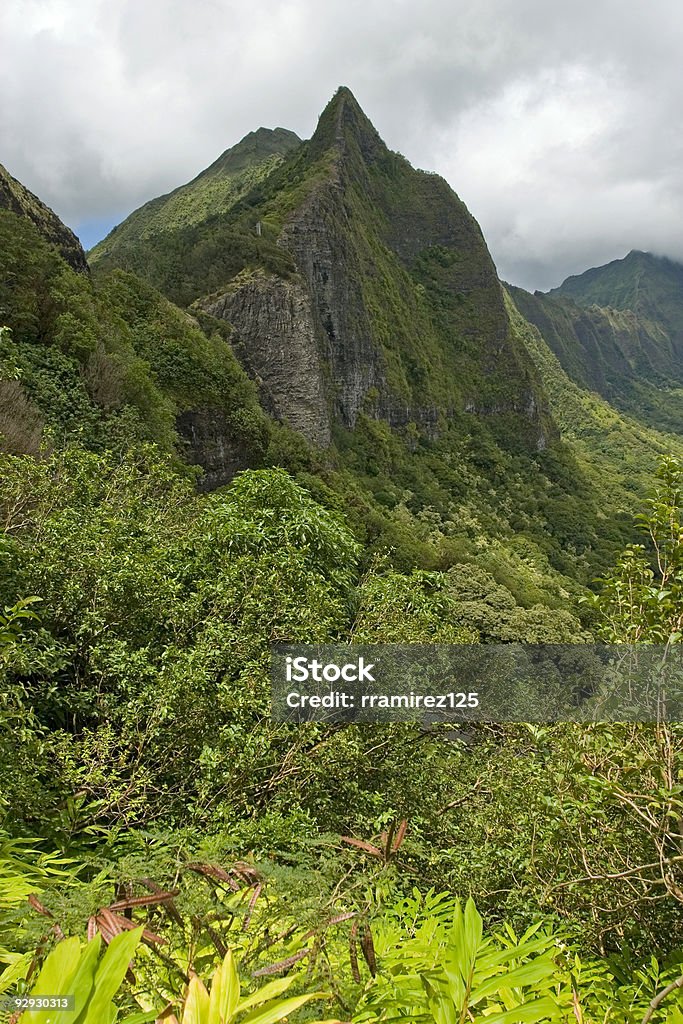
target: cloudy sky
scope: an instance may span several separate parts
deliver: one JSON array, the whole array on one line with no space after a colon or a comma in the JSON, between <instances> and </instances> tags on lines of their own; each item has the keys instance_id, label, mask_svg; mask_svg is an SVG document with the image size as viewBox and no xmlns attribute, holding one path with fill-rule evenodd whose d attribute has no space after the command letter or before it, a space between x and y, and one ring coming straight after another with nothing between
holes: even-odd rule
<instances>
[{"instance_id":1,"label":"cloudy sky","mask_svg":"<svg viewBox=\"0 0 683 1024\"><path fill-rule=\"evenodd\" d=\"M340 83L349 86L389 146L404 153L415 165L442 173L481 223L502 278L532 288L550 288L568 275L640 248L683 259L683 6L671 0L576 0L572 5L532 0L248 0L4 0L0 5L0 162L55 209L89 246L139 204L189 179L245 134L259 125L288 127L308 138L323 107Z\"/></svg>"}]
</instances>

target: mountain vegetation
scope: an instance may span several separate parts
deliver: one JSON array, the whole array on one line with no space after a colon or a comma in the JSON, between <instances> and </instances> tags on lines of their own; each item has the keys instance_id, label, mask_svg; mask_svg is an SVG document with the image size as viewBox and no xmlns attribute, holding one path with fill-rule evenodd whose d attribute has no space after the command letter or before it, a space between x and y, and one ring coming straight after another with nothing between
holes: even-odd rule
<instances>
[{"instance_id":1,"label":"mountain vegetation","mask_svg":"<svg viewBox=\"0 0 683 1024\"><path fill-rule=\"evenodd\" d=\"M285 724L270 718L270 650L273 643L679 643L683 634L683 426L679 415L680 267L642 253L589 273L547 296L501 285L477 223L446 183L388 150L348 89L338 91L308 142L283 129L254 131L188 184L141 207L86 256L55 215L3 170L0 176L0 997L7 1020L194 1024L347 1021L683 1023L683 728L677 723L391 725ZM76 1001L45 1011L35 999Z\"/></svg>"},{"instance_id":2,"label":"mountain vegetation","mask_svg":"<svg viewBox=\"0 0 683 1024\"><path fill-rule=\"evenodd\" d=\"M538 328L570 377L583 388L598 392L618 408L661 430L680 434L683 429L683 399L681 361L683 350L683 267L673 261L641 252L632 252L623 259L568 279L558 288L545 295L538 292L532 295L520 289L510 289L523 316Z\"/></svg>"}]
</instances>

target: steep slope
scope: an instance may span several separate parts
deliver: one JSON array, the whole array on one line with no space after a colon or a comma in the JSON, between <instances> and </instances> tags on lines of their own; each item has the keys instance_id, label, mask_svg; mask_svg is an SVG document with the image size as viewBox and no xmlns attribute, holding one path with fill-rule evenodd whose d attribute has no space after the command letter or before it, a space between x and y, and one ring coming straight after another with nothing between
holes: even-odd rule
<instances>
[{"instance_id":1,"label":"steep slope","mask_svg":"<svg viewBox=\"0 0 683 1024\"><path fill-rule=\"evenodd\" d=\"M111 236L98 247L98 264L122 266L140 273L176 301L191 305L231 324L235 348L248 371L258 382L265 407L319 445L328 446L336 429L353 429L361 413L433 438L443 431L445 419L465 414L482 417L499 442L533 449L544 446L555 433L534 368L510 326L495 270L478 225L442 178L413 169L404 158L388 150L348 89L340 89L324 111L314 135L229 209L204 222L131 242L122 253ZM130 238L136 231L135 214L123 227Z\"/></svg>"},{"instance_id":2,"label":"steep slope","mask_svg":"<svg viewBox=\"0 0 683 1024\"><path fill-rule=\"evenodd\" d=\"M120 269L91 278L74 272L28 217L0 210L0 452L36 454L64 446L137 459L141 443L151 442L172 458L175 469L183 474L188 461L205 470L199 486L216 489L245 467L284 465L325 505L344 511L371 562L377 551L398 567L446 567L461 562L475 562L526 608L541 603L562 608L579 585L565 574L587 575L574 554L564 553L568 542L602 563L607 552L591 525L595 518L590 496L571 470L571 460L557 443L542 453L506 452L496 444L485 419L464 411L445 420L437 437L392 429L387 422L359 413L354 431L344 431L324 457L310 450L301 437L274 423L259 406L255 387L234 357L228 325L197 310L195 317L174 306L147 283Z\"/></svg>"},{"instance_id":3,"label":"steep slope","mask_svg":"<svg viewBox=\"0 0 683 1024\"><path fill-rule=\"evenodd\" d=\"M135 276L117 271L94 284L89 275L75 273L50 242L55 236L54 223L48 222L42 235L33 215L0 211L0 450L29 454L70 441L98 450L109 448L124 450L141 442L154 442L167 452L201 466L205 470L204 485L217 486L229 480L237 470L258 462L267 446L271 424L259 406L255 388L237 362L219 324L199 323Z\"/></svg>"},{"instance_id":4,"label":"steep slope","mask_svg":"<svg viewBox=\"0 0 683 1024\"><path fill-rule=\"evenodd\" d=\"M624 258L569 278L549 295L569 296L582 307L595 305L631 311L647 321L663 328L669 336L676 356L680 357L683 352L683 265L667 258L640 251L632 251Z\"/></svg>"},{"instance_id":5,"label":"steep slope","mask_svg":"<svg viewBox=\"0 0 683 1024\"><path fill-rule=\"evenodd\" d=\"M38 229L42 235L51 245L55 246L69 265L78 272L86 272L88 267L85 255L78 239L72 231L64 225L54 212L7 171L4 166L0 165L0 208L29 219Z\"/></svg>"},{"instance_id":6,"label":"steep slope","mask_svg":"<svg viewBox=\"0 0 683 1024\"><path fill-rule=\"evenodd\" d=\"M340 90L325 110L312 140L298 145L226 211L174 228L169 220L137 238L134 218L127 223L128 242L96 260L94 279L73 273L27 219L3 212L1 301L12 336L3 335L0 368L6 410L23 412L0 421L6 447L16 452L69 442L104 451L151 440L175 457L204 467L203 487L218 488L245 466L284 465L323 505L344 511L370 562L378 553L400 569L476 563L526 607L539 603L563 608L632 536L630 519L587 471L579 452L560 438L527 335L527 324L508 309L481 232L463 204L440 177L416 170L386 147L348 90ZM155 280L169 294L187 297L184 311L154 290ZM234 149L224 158L235 167Z\"/></svg>"},{"instance_id":7,"label":"steep slope","mask_svg":"<svg viewBox=\"0 0 683 1024\"><path fill-rule=\"evenodd\" d=\"M576 459L581 471L601 498L603 514L608 508L610 516L630 517L637 495L643 494L651 487L653 462L657 457L672 454L683 457L683 438L653 429L638 419L621 413L599 394L582 389L563 368L561 361L547 343L548 335L522 316L526 300L533 297L521 290L507 287L511 317L538 369L548 396L552 413L566 442ZM610 529L605 521L604 530Z\"/></svg>"},{"instance_id":8,"label":"steep slope","mask_svg":"<svg viewBox=\"0 0 683 1024\"><path fill-rule=\"evenodd\" d=\"M571 378L581 386L599 393L620 409L639 418L658 429L683 434L683 337L677 324L678 315L683 320L683 267L680 286L675 264L642 254L633 254L625 259L568 280L564 285L548 294L534 294L509 286L517 307L528 321L536 326ZM640 274L640 284L636 282L635 269L642 264L652 272Z\"/></svg>"},{"instance_id":9,"label":"steep slope","mask_svg":"<svg viewBox=\"0 0 683 1024\"><path fill-rule=\"evenodd\" d=\"M177 188L170 193L152 200L136 211L89 252L88 257L91 264L111 258L119 265L129 258L135 261L135 253L129 253L141 240L200 223L216 215L227 211L275 168L289 152L299 146L301 141L295 133L282 128L270 129L260 128L246 135L238 144L224 152L217 160L188 183Z\"/></svg>"}]
</instances>

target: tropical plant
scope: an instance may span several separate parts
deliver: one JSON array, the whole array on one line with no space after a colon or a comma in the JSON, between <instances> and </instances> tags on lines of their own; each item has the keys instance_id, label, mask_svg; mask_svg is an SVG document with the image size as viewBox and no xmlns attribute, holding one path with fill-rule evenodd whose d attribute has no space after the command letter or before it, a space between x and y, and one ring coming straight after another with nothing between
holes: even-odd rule
<instances>
[{"instance_id":1,"label":"tropical plant","mask_svg":"<svg viewBox=\"0 0 683 1024\"><path fill-rule=\"evenodd\" d=\"M274 1024L290 1015L310 1001L327 997L326 993L317 992L281 998L282 994L296 981L294 976L277 979L264 985L251 995L241 998L241 986L232 950L228 950L223 962L215 971L209 991L201 980L196 976L191 979L182 1016L182 1024L256 1024ZM335 1020L310 1022L312 1024L341 1024Z\"/></svg>"},{"instance_id":2,"label":"tropical plant","mask_svg":"<svg viewBox=\"0 0 683 1024\"><path fill-rule=\"evenodd\" d=\"M119 1019L114 999L123 981L142 935L142 928L136 928L114 938L101 956L102 939L98 934L83 947L77 936L60 941L47 957L35 983L28 994L16 997L18 1008L28 1006L19 1018L20 1024L110 1024ZM126 1016L119 1024L141 1024L155 1019L156 1012L141 1012ZM48 1008L41 1004L44 999L48 1001Z\"/></svg>"},{"instance_id":3,"label":"tropical plant","mask_svg":"<svg viewBox=\"0 0 683 1024\"><path fill-rule=\"evenodd\" d=\"M643 512L636 516L637 523L646 536L646 544L629 545L620 556L614 568L603 580L601 591L586 600L599 612L602 636L610 642L638 643L643 642L656 643L679 642L683 637L683 461L672 456L661 458L657 476L657 482Z\"/></svg>"},{"instance_id":4,"label":"tropical plant","mask_svg":"<svg viewBox=\"0 0 683 1024\"><path fill-rule=\"evenodd\" d=\"M460 1024L484 1021L488 1024L509 1024L558 1020L562 1019L562 1003L570 996L567 986L558 985L558 961L562 952L556 939L535 924L519 938L511 931L501 940L484 936L482 919L471 898L464 906L447 894L428 893L424 896L415 891L376 925L375 946L380 967L377 977L369 982L354 1019L357 1024L405 1018L437 1024Z\"/></svg>"},{"instance_id":5,"label":"tropical plant","mask_svg":"<svg viewBox=\"0 0 683 1024\"><path fill-rule=\"evenodd\" d=\"M63 885L73 882L75 874L70 861L54 853L46 853L39 850L32 840L12 839L0 829L0 930L0 937L4 938L8 918L29 899L35 901L45 885L57 881ZM34 958L34 951L21 953L0 944L0 964L6 965L0 976L0 993L4 993L25 978Z\"/></svg>"},{"instance_id":6,"label":"tropical plant","mask_svg":"<svg viewBox=\"0 0 683 1024\"><path fill-rule=\"evenodd\" d=\"M39 621L39 616L31 609L31 605L40 602L40 597L32 596L21 600L12 606L6 606L0 613L0 665L6 652L22 642L25 622L29 620Z\"/></svg>"}]
</instances>

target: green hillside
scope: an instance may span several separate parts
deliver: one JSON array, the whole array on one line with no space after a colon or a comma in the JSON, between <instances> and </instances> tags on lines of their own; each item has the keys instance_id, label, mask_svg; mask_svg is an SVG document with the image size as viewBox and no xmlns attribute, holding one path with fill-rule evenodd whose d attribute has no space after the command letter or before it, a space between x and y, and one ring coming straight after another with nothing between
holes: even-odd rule
<instances>
[{"instance_id":1,"label":"green hillside","mask_svg":"<svg viewBox=\"0 0 683 1024\"><path fill-rule=\"evenodd\" d=\"M43 238L56 247L64 258L76 271L83 272L87 270L86 258L79 241L70 229L60 221L56 214L14 177L0 164L0 210L7 210L21 217L27 218L37 227Z\"/></svg>"},{"instance_id":2,"label":"green hillside","mask_svg":"<svg viewBox=\"0 0 683 1024\"><path fill-rule=\"evenodd\" d=\"M520 288L509 288L522 315L537 327L565 370L576 383L607 398L614 406L659 430L683 435L683 391L681 387L681 350L675 320L677 312L676 302L682 302L673 286L667 293L670 312L667 316L658 314L656 307L657 283L653 285L651 301L648 282L643 280L639 301L631 294L632 306L620 305L620 295L626 295L625 282L616 271L603 278L599 272L615 265L588 272L603 281L602 291L595 289L595 297L604 301L604 305L584 304L572 295L573 282L581 279L569 279L566 293L563 287L548 294L526 292ZM586 284L586 296L591 293Z\"/></svg>"},{"instance_id":3,"label":"green hillside","mask_svg":"<svg viewBox=\"0 0 683 1024\"><path fill-rule=\"evenodd\" d=\"M119 225L87 255L91 266L111 258L121 262L129 258L128 248L145 239L203 222L228 210L280 164L284 157L299 145L301 140L291 131L281 128L272 129L261 128L249 134L233 147L225 151L217 160L188 183L146 204Z\"/></svg>"},{"instance_id":4,"label":"green hillside","mask_svg":"<svg viewBox=\"0 0 683 1024\"><path fill-rule=\"evenodd\" d=\"M631 311L665 329L671 338L677 354L683 347L683 265L672 260L644 252L632 251L624 258L567 279L559 288L553 290L548 294L569 296L582 306L587 307L593 305Z\"/></svg>"},{"instance_id":5,"label":"green hillside","mask_svg":"<svg viewBox=\"0 0 683 1024\"><path fill-rule=\"evenodd\" d=\"M0 209L0 304L3 332L0 344L0 432L5 450L36 453L74 440L99 451L146 440L202 466L213 485L227 481L235 471L261 457L268 443L269 427L253 386L235 358L218 325L202 330L197 322L134 276L117 271L94 286L88 275L76 273L29 219Z\"/></svg>"},{"instance_id":6,"label":"green hillside","mask_svg":"<svg viewBox=\"0 0 683 1024\"><path fill-rule=\"evenodd\" d=\"M258 384L261 405L272 416L300 432L320 453L294 462L316 495L345 510L370 551L389 549L396 565L432 567L477 559L526 604L542 599L556 605L560 591L569 592L604 568L631 533L630 517L617 515L605 530L598 494L583 473L549 413L546 393L518 326L510 321L492 262L477 223L443 179L412 168L403 157L388 150L350 92L341 88L322 114L313 139L297 147L230 208L204 221L151 233L145 228L146 205L96 249L97 278L116 265L139 273L194 315L208 315L222 324L243 367Z\"/></svg>"},{"instance_id":7,"label":"green hillside","mask_svg":"<svg viewBox=\"0 0 683 1024\"><path fill-rule=\"evenodd\" d=\"M511 315L540 374L549 399L551 411L558 425L563 439L572 451L582 472L601 496L601 504L605 512L628 514L638 496L650 489L652 458L672 454L683 457L683 436L658 431L647 425L648 415L632 416L621 413L598 393L580 387L563 368L561 361L547 342L548 336L522 317L523 301L529 294L517 289L510 289L510 301L515 303Z\"/></svg>"},{"instance_id":8,"label":"green hillside","mask_svg":"<svg viewBox=\"0 0 683 1024\"><path fill-rule=\"evenodd\" d=\"M467 409L486 418L502 440L513 438L532 447L553 425L544 421L542 396L536 389L533 367L510 331L496 274L480 230L460 200L440 177L413 170L405 159L387 149L349 91L341 88L323 113L313 138L296 149L227 212L217 212L210 220L150 237L137 229L137 213L96 249L96 267L118 266L139 273L181 306L193 303L232 324L236 348L248 369L260 378L272 411L319 443L328 444L331 424L353 427L360 411L402 427L413 421L421 433L435 433L438 416ZM284 363L273 355L279 331L287 352L297 345L296 358ZM131 239L124 251L113 243L121 230ZM278 322L274 333L260 319L262 310L266 320Z\"/></svg>"}]
</instances>

